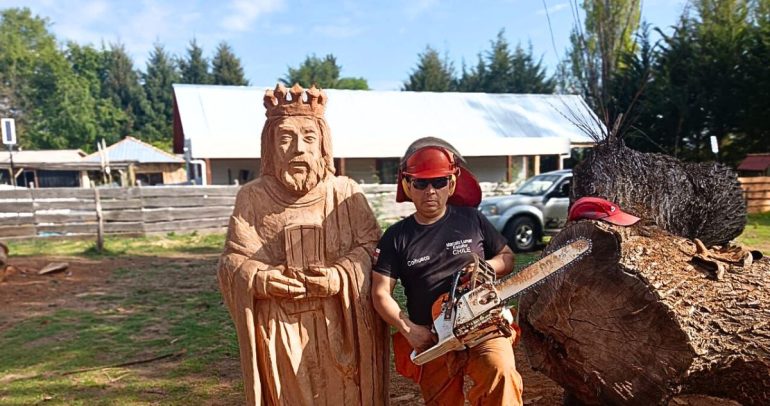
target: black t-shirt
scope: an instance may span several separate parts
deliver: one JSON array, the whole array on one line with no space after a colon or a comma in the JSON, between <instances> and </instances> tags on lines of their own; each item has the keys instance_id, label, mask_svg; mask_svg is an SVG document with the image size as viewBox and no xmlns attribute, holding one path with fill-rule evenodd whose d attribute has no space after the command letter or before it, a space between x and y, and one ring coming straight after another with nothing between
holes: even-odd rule
<instances>
[{"instance_id":1,"label":"black t-shirt","mask_svg":"<svg viewBox=\"0 0 770 406\"><path fill-rule=\"evenodd\" d=\"M407 308L410 319L417 324L428 325L432 324L431 307L436 299L451 288L452 275L468 263L471 258L470 253L476 253L480 258L489 259L501 251L507 241L477 209L468 207L447 206L447 211L441 219L431 225L420 225L411 215L388 228L379 242L376 253L377 257L374 271L394 279L400 279L404 287L407 300Z\"/></svg>"}]
</instances>

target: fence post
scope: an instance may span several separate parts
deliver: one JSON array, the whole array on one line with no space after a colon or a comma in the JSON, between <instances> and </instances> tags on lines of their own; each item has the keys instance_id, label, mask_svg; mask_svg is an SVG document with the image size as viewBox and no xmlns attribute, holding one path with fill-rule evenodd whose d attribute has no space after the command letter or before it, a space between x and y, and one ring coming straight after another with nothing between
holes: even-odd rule
<instances>
[{"instance_id":1,"label":"fence post","mask_svg":"<svg viewBox=\"0 0 770 406\"><path fill-rule=\"evenodd\" d=\"M98 188L94 188L95 202L95 206L98 226L97 227L97 239L96 244L97 252L101 253L103 251L104 237L104 230L102 209L99 190Z\"/></svg>"}]
</instances>

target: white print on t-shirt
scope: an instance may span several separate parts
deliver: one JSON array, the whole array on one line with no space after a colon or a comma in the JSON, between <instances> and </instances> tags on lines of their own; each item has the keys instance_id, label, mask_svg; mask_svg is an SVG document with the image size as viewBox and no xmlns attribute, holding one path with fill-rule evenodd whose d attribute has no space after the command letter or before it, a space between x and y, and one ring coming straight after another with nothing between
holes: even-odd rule
<instances>
[{"instance_id":1,"label":"white print on t-shirt","mask_svg":"<svg viewBox=\"0 0 770 406\"><path fill-rule=\"evenodd\" d=\"M407 266L411 267L413 265L418 264L422 262L430 260L430 256L424 256L419 258L410 260L407 262Z\"/></svg>"},{"instance_id":2,"label":"white print on t-shirt","mask_svg":"<svg viewBox=\"0 0 770 406\"><path fill-rule=\"evenodd\" d=\"M462 239L464 240L459 240L451 242L446 243L446 247L448 250L452 249L452 255L464 254L471 253L470 243L471 244L473 239Z\"/></svg>"}]
</instances>

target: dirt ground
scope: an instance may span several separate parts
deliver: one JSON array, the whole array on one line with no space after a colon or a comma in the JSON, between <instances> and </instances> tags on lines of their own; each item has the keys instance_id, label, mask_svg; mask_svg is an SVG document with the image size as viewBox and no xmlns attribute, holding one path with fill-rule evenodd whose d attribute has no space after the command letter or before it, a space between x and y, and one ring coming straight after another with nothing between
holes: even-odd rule
<instances>
[{"instance_id":1,"label":"dirt ground","mask_svg":"<svg viewBox=\"0 0 770 406\"><path fill-rule=\"evenodd\" d=\"M128 267L139 269L173 263L178 266L181 260L189 265L215 264L215 256L201 255L196 257L186 256L182 258L139 257L96 259L61 257L10 258L9 262L13 267L0 274L0 332L27 318L50 314L57 309L89 310L96 303L82 298L115 293L121 287L111 282L112 270ZM547 377L532 370L521 345L516 350L516 361L524 383L524 403L528 405L557 405L562 403L562 389ZM391 370L391 405L410 405L422 403L418 387ZM218 377L225 392L241 379L237 360L234 356L216 367ZM155 376L163 371L172 369L175 360L164 360L157 363L131 366L136 375ZM37 270L52 262L69 262L69 267L66 271L48 275L37 275ZM224 397L221 404L233 404L233 397ZM179 378L193 381L203 377L189 376ZM159 392L158 401L162 404L163 394Z\"/></svg>"}]
</instances>

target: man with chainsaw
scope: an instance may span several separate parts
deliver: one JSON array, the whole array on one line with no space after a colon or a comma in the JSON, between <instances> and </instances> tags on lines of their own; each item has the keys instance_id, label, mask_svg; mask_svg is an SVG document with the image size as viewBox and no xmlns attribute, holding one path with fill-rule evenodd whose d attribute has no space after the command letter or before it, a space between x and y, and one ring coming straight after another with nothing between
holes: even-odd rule
<instances>
[{"instance_id":1,"label":"man with chainsaw","mask_svg":"<svg viewBox=\"0 0 770 406\"><path fill-rule=\"evenodd\" d=\"M372 298L374 306L383 319L399 331L393 336L397 370L420 385L426 405L464 405L463 382L466 375L475 383L467 396L472 405L522 405L522 380L515 367L513 344L516 337L515 329L506 334L493 334L468 349L453 351L418 366L410 360L411 349L418 354L435 345L438 336L430 329L436 313L434 303L457 283L455 276L468 265L475 253L498 277L512 272L514 257L504 238L476 208L481 198L480 188L473 174L465 167L463 159L451 145L441 139L429 137L415 141L407 150L399 165L397 201L413 201L415 213L390 227L382 237L375 252L376 262L372 276ZM392 295L397 279L403 284L407 300L407 314L403 311Z\"/></svg>"}]
</instances>

